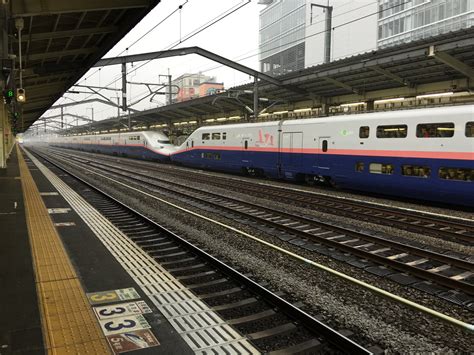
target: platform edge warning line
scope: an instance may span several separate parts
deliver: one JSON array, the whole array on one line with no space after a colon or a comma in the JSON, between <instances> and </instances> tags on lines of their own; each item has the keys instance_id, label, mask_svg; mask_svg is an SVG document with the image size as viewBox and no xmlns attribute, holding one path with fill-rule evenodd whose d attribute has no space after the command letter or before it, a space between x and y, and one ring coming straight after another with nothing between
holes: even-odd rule
<instances>
[{"instance_id":1,"label":"platform edge warning line","mask_svg":"<svg viewBox=\"0 0 474 355\"><path fill-rule=\"evenodd\" d=\"M107 343L92 310L89 305L83 288L45 205L18 146L17 149L18 157L30 246L32 250L33 263L45 348L51 354L68 352L72 350L77 353L111 353ZM71 317L77 317L78 322L67 323Z\"/></svg>"}]
</instances>

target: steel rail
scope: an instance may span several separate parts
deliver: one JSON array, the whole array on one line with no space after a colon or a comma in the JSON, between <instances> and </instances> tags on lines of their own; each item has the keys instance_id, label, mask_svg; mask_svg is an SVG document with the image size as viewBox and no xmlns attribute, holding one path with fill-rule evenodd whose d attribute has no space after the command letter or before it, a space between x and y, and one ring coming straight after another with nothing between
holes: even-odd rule
<instances>
[{"instance_id":1,"label":"steel rail","mask_svg":"<svg viewBox=\"0 0 474 355\"><path fill-rule=\"evenodd\" d=\"M190 190L196 193L208 195L252 208L287 217L305 224L309 224L313 227L321 227L334 232L362 239L371 242L386 246L402 251L408 251L411 255L415 255L458 267L469 271L474 269L474 264L463 260L436 253L388 240L331 224L277 210L213 193L209 192L203 192L202 190L177 183L150 176L103 163L92 163L89 159L85 162L94 165L98 169L104 170L105 167L133 174L133 176L127 175L120 172L113 172L117 175L156 187L163 188L147 181L137 178L137 176L147 179L153 179L169 185L173 185ZM208 200L194 197L200 202L212 205L221 209L226 209L230 212L239 214L244 217L253 219L280 229L284 229L290 233L298 235L304 238L308 238L362 258L372 260L380 264L388 266L400 271L406 272L424 279L436 281L439 284L452 288L461 290L470 295L474 295L474 285L457 280L394 260L345 244L318 236L287 226L271 221L224 206L220 203L213 203ZM186 198L192 197L187 193L171 190L173 193L177 193ZM74 157L76 161L84 161L82 158Z\"/></svg>"},{"instance_id":2,"label":"steel rail","mask_svg":"<svg viewBox=\"0 0 474 355\"><path fill-rule=\"evenodd\" d=\"M250 234L233 227L177 205L151 194L99 173L93 171L89 169L85 169L96 175L111 181L130 190L137 192L150 198L154 199L174 208L181 211L220 226L278 251L295 259L303 262L360 286L373 292L415 309L420 312L424 313L461 328L470 332L474 332L474 324L468 323L409 300L350 276L313 261L268 242L254 236ZM53 162L50 163L65 171L67 170L62 168ZM83 182L95 189L98 189L85 181Z\"/></svg>"},{"instance_id":3,"label":"steel rail","mask_svg":"<svg viewBox=\"0 0 474 355\"><path fill-rule=\"evenodd\" d=\"M100 188L86 181L65 167L60 165L39 152L35 151L35 153L56 167L89 187L95 191L113 201L131 213L132 215L144 220L178 241L187 248L201 257L230 277L240 282L257 294L261 295L267 302L281 309L286 313L303 324L310 329L314 330L326 337L328 342L340 349L350 354L372 354L372 353L350 339L310 315L274 293L208 253L138 211L112 196Z\"/></svg>"}]
</instances>

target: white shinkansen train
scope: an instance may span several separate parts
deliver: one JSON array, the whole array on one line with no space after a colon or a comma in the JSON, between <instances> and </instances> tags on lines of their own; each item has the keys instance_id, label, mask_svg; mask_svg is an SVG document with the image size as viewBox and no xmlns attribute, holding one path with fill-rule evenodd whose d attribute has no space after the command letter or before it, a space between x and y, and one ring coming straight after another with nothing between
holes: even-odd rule
<instances>
[{"instance_id":1,"label":"white shinkansen train","mask_svg":"<svg viewBox=\"0 0 474 355\"><path fill-rule=\"evenodd\" d=\"M372 113L308 119L202 127L190 135L180 148L171 155L172 161L189 166L233 172L244 172L276 178L295 180L323 180L338 187L412 198L418 198L447 203L474 206L474 105Z\"/></svg>"},{"instance_id":2,"label":"white shinkansen train","mask_svg":"<svg viewBox=\"0 0 474 355\"><path fill-rule=\"evenodd\" d=\"M156 131L141 131L139 132L115 133L96 135L68 136L56 137L49 143L52 145L81 150L86 151L134 158L164 162L170 161L169 156L175 147L170 143L169 138L163 133Z\"/></svg>"},{"instance_id":3,"label":"white shinkansen train","mask_svg":"<svg viewBox=\"0 0 474 355\"><path fill-rule=\"evenodd\" d=\"M474 105L418 109L295 120L201 127L191 134L180 147L173 147L162 133L144 132L120 134L120 139L114 134L92 136L60 137L55 144L85 150L162 161L169 160L181 165L231 172L238 172L289 180L324 181L337 187L370 192L474 207ZM131 137L137 140L131 142Z\"/></svg>"}]
</instances>

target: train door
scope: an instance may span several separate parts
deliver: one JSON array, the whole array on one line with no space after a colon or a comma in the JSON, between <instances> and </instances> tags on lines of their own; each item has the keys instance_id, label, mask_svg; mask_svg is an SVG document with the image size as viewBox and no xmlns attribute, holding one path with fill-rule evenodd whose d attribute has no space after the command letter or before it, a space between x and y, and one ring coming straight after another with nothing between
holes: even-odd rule
<instances>
[{"instance_id":1,"label":"train door","mask_svg":"<svg viewBox=\"0 0 474 355\"><path fill-rule=\"evenodd\" d=\"M196 157L196 150L194 148L194 143L195 145L194 139L190 139L188 148L189 152L189 156L191 161L195 161Z\"/></svg>"},{"instance_id":2,"label":"train door","mask_svg":"<svg viewBox=\"0 0 474 355\"><path fill-rule=\"evenodd\" d=\"M318 151L317 164L316 164L319 169L328 170L330 169L330 165L329 146L329 142L331 137L325 136L321 136L318 140Z\"/></svg>"},{"instance_id":3,"label":"train door","mask_svg":"<svg viewBox=\"0 0 474 355\"><path fill-rule=\"evenodd\" d=\"M249 149L249 144L250 140L248 137L244 137L241 141L241 145L242 153L241 157L243 166L249 167L251 164L250 154Z\"/></svg>"},{"instance_id":4,"label":"train door","mask_svg":"<svg viewBox=\"0 0 474 355\"><path fill-rule=\"evenodd\" d=\"M300 167L302 163L303 147L303 132L286 132L282 134L280 153L281 157L281 166L284 171L289 170L296 170Z\"/></svg>"}]
</instances>

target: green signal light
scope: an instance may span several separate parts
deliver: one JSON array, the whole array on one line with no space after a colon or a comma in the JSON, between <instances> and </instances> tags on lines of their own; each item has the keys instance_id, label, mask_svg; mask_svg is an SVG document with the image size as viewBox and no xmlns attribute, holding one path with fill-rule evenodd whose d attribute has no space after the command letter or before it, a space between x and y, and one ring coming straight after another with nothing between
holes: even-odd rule
<instances>
[{"instance_id":1,"label":"green signal light","mask_svg":"<svg viewBox=\"0 0 474 355\"><path fill-rule=\"evenodd\" d=\"M14 97L14 91L10 89L8 90L7 91L6 96L12 98Z\"/></svg>"}]
</instances>

